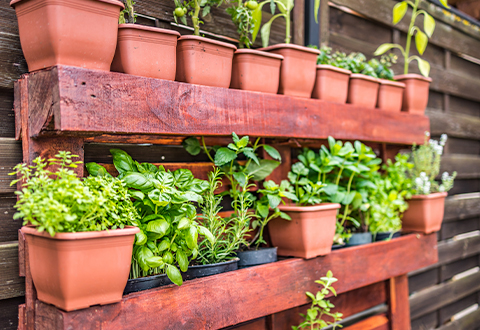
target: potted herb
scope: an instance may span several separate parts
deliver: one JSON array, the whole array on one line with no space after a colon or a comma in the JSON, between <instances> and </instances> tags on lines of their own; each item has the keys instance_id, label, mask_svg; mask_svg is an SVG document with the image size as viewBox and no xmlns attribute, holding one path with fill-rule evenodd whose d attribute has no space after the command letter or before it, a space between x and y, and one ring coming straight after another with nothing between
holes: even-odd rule
<instances>
[{"instance_id":1,"label":"potted herb","mask_svg":"<svg viewBox=\"0 0 480 330\"><path fill-rule=\"evenodd\" d=\"M18 179L11 183L22 182L22 189L17 192L18 200L15 206L18 212L14 215L14 219L24 218L24 226L21 231L25 236L29 250L29 261L32 278L37 292L38 299L67 311L86 308L92 305L113 303L121 300L123 290L127 281L135 234L139 233L139 228L130 226L140 218L131 201L131 196L122 181L108 176L79 179L72 169L82 162L74 162L72 158L79 157L68 152L59 152L55 157L46 161L39 157L33 161L34 165L19 164L14 169ZM46 166L55 166L56 171L47 170Z\"/></svg>"},{"instance_id":2,"label":"potted herb","mask_svg":"<svg viewBox=\"0 0 480 330\"><path fill-rule=\"evenodd\" d=\"M402 111L413 113L424 114L428 101L429 86L431 81L429 77L430 65L427 61L416 55L410 56L410 49L413 35L415 35L415 42L416 48L421 57L424 53L428 43L428 38L432 37L435 27L435 19L424 10L418 10L420 0L413 1L403 1L395 4L393 11L393 24L397 24L404 18L409 6L412 8L411 19L407 32L407 36L405 48L398 44L386 43L379 46L375 52L375 55L381 55L393 48L399 49L404 58L404 74L395 77L395 80L406 84L403 100ZM415 60L417 61L421 75L415 74L409 74L409 63ZM423 14L424 26L424 33L415 23L417 18ZM439 0L443 6L448 8L447 0Z\"/></svg>"},{"instance_id":3,"label":"potted herb","mask_svg":"<svg viewBox=\"0 0 480 330\"><path fill-rule=\"evenodd\" d=\"M261 29L262 42L264 47L262 50L281 55L284 57L280 71L280 83L278 93L291 96L310 98L315 82L315 65L319 50L292 44L290 44L291 38L291 12L294 6L294 0L265 0L258 5L253 14L254 24L254 29L252 38L254 42L259 31L262 19L262 8L265 4L269 4L272 9L272 16L274 13L275 5L279 7L280 13L274 15ZM285 43L271 46L268 47L271 26L274 20L282 16L286 20Z\"/></svg>"},{"instance_id":4,"label":"potted herb","mask_svg":"<svg viewBox=\"0 0 480 330\"><path fill-rule=\"evenodd\" d=\"M345 53L337 52L333 54L331 53L332 49L326 46L322 46L317 59L316 76L315 84L313 89L312 98L344 104L347 100L349 80L351 72L347 68Z\"/></svg>"},{"instance_id":5,"label":"potted herb","mask_svg":"<svg viewBox=\"0 0 480 330\"><path fill-rule=\"evenodd\" d=\"M110 70L140 76L169 80L175 80L176 64L176 50L177 40L180 34L175 31L135 24L136 18L133 6L134 4L133 0L123 0L125 9L120 13L118 31L118 38L116 51Z\"/></svg>"},{"instance_id":6,"label":"potted herb","mask_svg":"<svg viewBox=\"0 0 480 330\"><path fill-rule=\"evenodd\" d=\"M338 312L334 313L331 310L336 307L329 301L324 299L331 293L336 296L336 292L332 285L334 283L338 281L333 275L329 269L325 277L321 277L320 280L314 281L323 287L315 295L310 292L306 292L307 297L312 300L312 304L305 315L300 314L305 320L298 326L293 326L292 330L299 330L303 329L310 330L319 330L328 327L334 330L338 327L343 327L336 322L341 321L343 314ZM333 321L329 320L333 319Z\"/></svg>"},{"instance_id":7,"label":"potted herb","mask_svg":"<svg viewBox=\"0 0 480 330\"><path fill-rule=\"evenodd\" d=\"M258 3L252 0L244 2L242 0L236 0L233 6L227 8L227 12L231 15L232 20L237 27L237 31L239 34L239 49L234 53L232 72L232 78L230 88L262 92L267 93L277 93L279 84L280 74L280 68L283 58L283 56L262 51L249 49L252 45L251 36L254 27L253 14L252 10L257 9Z\"/></svg>"},{"instance_id":8,"label":"potted herb","mask_svg":"<svg viewBox=\"0 0 480 330\"><path fill-rule=\"evenodd\" d=\"M210 11L211 6L220 4L220 0L174 0L176 9L173 14L176 22L180 20L183 24L187 25L187 21L186 17L190 15L195 34L187 36L183 36L178 39L177 52L177 59L176 80L182 82L218 87L228 88L231 82L232 62L234 52L236 47L228 43L213 40L200 36L200 24L203 24L199 17L201 10L203 16L207 15Z\"/></svg>"},{"instance_id":9,"label":"potted herb","mask_svg":"<svg viewBox=\"0 0 480 330\"><path fill-rule=\"evenodd\" d=\"M21 46L30 71L38 70L57 65L64 65L109 71L114 54L117 41L117 22L119 13L124 7L120 1L114 0L71 0L58 3L45 0L11 0L10 5L15 8L18 22Z\"/></svg>"},{"instance_id":10,"label":"potted herb","mask_svg":"<svg viewBox=\"0 0 480 330\"><path fill-rule=\"evenodd\" d=\"M413 195L408 201L409 206L403 217L403 231L419 231L427 234L433 232L439 231L443 220L445 198L448 192L453 186L453 182L456 176L456 171L450 176L446 171L441 175L441 184L435 180L440 172L440 164L444 146L448 135L442 134L440 141L429 139L429 134L427 131L424 144L420 146L413 146L411 156L413 167L409 172L413 185L412 191Z\"/></svg>"},{"instance_id":11,"label":"potted herb","mask_svg":"<svg viewBox=\"0 0 480 330\"><path fill-rule=\"evenodd\" d=\"M380 84L377 103L377 108L388 111L397 112L401 112L405 83L394 81L394 73L391 68L392 64L395 64L397 60L397 56L393 54L383 55L379 60L374 58L368 61L368 63L372 68L379 79Z\"/></svg>"},{"instance_id":12,"label":"potted herb","mask_svg":"<svg viewBox=\"0 0 480 330\"><path fill-rule=\"evenodd\" d=\"M370 108L376 108L378 92L380 83L374 70L368 63L364 54L360 53L352 53L347 56L346 64L347 62L347 67L352 73L350 77L347 102L355 105Z\"/></svg>"}]
</instances>

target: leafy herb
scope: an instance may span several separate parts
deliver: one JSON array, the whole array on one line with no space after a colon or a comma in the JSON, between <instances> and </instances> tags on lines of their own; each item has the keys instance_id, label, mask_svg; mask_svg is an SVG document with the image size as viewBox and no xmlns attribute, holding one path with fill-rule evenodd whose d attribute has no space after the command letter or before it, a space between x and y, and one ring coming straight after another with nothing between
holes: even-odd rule
<instances>
[{"instance_id":1,"label":"leafy herb","mask_svg":"<svg viewBox=\"0 0 480 330\"><path fill-rule=\"evenodd\" d=\"M258 7L258 2L251 0L244 3L242 0L236 0L234 5L226 9L226 12L230 15L233 22L237 28L237 31L239 35L239 48L250 48L252 45L251 36L254 30L253 12L251 11Z\"/></svg>"},{"instance_id":2,"label":"leafy herb","mask_svg":"<svg viewBox=\"0 0 480 330\"><path fill-rule=\"evenodd\" d=\"M291 12L294 6L294 0L266 0L258 4L260 5L253 11L254 28L252 36L252 41L255 41L259 31L262 32L261 33L263 48L268 46L271 28L272 23L276 18L283 17L286 23L285 28L285 43L289 44L291 40ZM262 26L260 31L260 27L262 22L262 7L269 3L273 17L269 21ZM275 14L275 10L276 6L278 6L280 13Z\"/></svg>"},{"instance_id":3,"label":"leafy herb","mask_svg":"<svg viewBox=\"0 0 480 330\"><path fill-rule=\"evenodd\" d=\"M347 56L345 53L337 51L336 52L332 54L332 48L329 47L324 45L320 49L320 53L317 58L317 64L320 64L331 65L339 68L348 69L349 66L347 62L348 61Z\"/></svg>"},{"instance_id":4,"label":"leafy herb","mask_svg":"<svg viewBox=\"0 0 480 330\"><path fill-rule=\"evenodd\" d=\"M123 3L125 7L120 13L119 20L119 24L132 23L133 25L136 21L136 15L134 9L135 2L132 1L134 0L122 0ZM127 17L124 16L127 15Z\"/></svg>"},{"instance_id":5,"label":"leafy herb","mask_svg":"<svg viewBox=\"0 0 480 330\"><path fill-rule=\"evenodd\" d=\"M381 56L380 60L374 58L368 61L368 65L373 69L377 78L392 80L394 80L394 73L391 68L392 64L397 63L397 56L391 53L390 54Z\"/></svg>"},{"instance_id":6,"label":"leafy herb","mask_svg":"<svg viewBox=\"0 0 480 330\"><path fill-rule=\"evenodd\" d=\"M179 18L184 25L187 25L187 21L186 17L187 15L191 17L192 23L194 30L194 35L199 36L200 34L200 24L204 24L202 20L199 19L200 15L203 17L207 16L210 12L212 6L220 6L223 2L223 0L174 0L175 8L173 14L175 22L177 23Z\"/></svg>"}]
</instances>

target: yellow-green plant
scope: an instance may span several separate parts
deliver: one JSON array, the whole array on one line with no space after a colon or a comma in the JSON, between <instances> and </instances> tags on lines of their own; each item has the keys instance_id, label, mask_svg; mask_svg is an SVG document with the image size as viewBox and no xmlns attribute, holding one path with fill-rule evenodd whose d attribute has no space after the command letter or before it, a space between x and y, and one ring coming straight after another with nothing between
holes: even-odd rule
<instances>
[{"instance_id":1,"label":"yellow-green plant","mask_svg":"<svg viewBox=\"0 0 480 330\"><path fill-rule=\"evenodd\" d=\"M271 26L274 20L279 17L284 17L286 24L285 31L286 29L285 39L285 43L289 44L291 40L291 12L294 6L294 0L266 0L258 4L260 5L253 11L253 17L254 27L252 35L252 42L254 42L258 34L262 20L262 8L265 4L269 3L273 17L266 23L262 26L261 30L261 34L263 47L267 47L269 42ZM276 6L278 6L280 13L274 15Z\"/></svg>"},{"instance_id":2,"label":"yellow-green plant","mask_svg":"<svg viewBox=\"0 0 480 330\"><path fill-rule=\"evenodd\" d=\"M421 0L406 0L395 4L393 11L393 23L394 25L398 23L404 18L409 6L412 8L412 14L411 19L407 33L407 38L405 48L398 44L388 43L383 44L378 47L374 54L377 56L381 55L394 48L399 49L404 57L404 74L408 74L409 64L412 60L417 60L419 69L422 75L428 77L430 70L430 64L425 60L416 55L410 56L410 48L413 35L415 35L415 43L417 50L420 55L423 55L428 44L428 40L433 34L435 27L435 19L423 9L418 9ZM419 27L414 24L419 15L424 15L424 33ZM448 8L447 0L440 0L442 5Z\"/></svg>"}]
</instances>

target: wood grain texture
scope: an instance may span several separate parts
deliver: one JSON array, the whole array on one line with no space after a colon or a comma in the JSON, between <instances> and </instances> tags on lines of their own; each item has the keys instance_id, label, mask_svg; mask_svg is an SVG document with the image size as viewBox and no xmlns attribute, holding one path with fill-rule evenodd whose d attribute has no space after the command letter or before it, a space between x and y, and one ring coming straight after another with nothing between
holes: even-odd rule
<instances>
[{"instance_id":1,"label":"wood grain texture","mask_svg":"<svg viewBox=\"0 0 480 330\"><path fill-rule=\"evenodd\" d=\"M308 260L290 259L266 265L249 268L186 282L180 287L170 286L132 294L124 297L121 303L98 307L67 313L41 303L37 303L36 322L43 322L43 329L58 329L75 328L92 329L101 324L102 329L137 329L147 326L151 329L199 329L203 328L216 329L240 323L309 303L304 291L315 291L318 287L313 281L330 269L341 280L336 287L338 293L346 292L400 275L416 268L436 262L437 258L435 247L436 243L435 235L421 236L409 235L387 242L383 242L335 251L327 256ZM191 300L191 297L204 297L200 300ZM426 251L421 256L415 251Z\"/></svg>"},{"instance_id":2,"label":"wood grain texture","mask_svg":"<svg viewBox=\"0 0 480 330\"><path fill-rule=\"evenodd\" d=\"M480 309L477 309L477 310L465 316L464 317L454 321L446 324L438 328L438 330L456 330L460 329L465 330L477 330L480 323Z\"/></svg>"},{"instance_id":3,"label":"wood grain texture","mask_svg":"<svg viewBox=\"0 0 480 330\"><path fill-rule=\"evenodd\" d=\"M410 330L411 327L410 322L409 297L409 286L407 274L388 279L388 291L389 313L389 318L391 330Z\"/></svg>"},{"instance_id":4,"label":"wood grain texture","mask_svg":"<svg viewBox=\"0 0 480 330\"><path fill-rule=\"evenodd\" d=\"M18 242L13 241L11 242L6 242L0 243L0 300L22 296L25 294L25 284L23 278L19 277L18 272L19 267L18 264Z\"/></svg>"},{"instance_id":5,"label":"wood grain texture","mask_svg":"<svg viewBox=\"0 0 480 330\"><path fill-rule=\"evenodd\" d=\"M480 155L473 155L451 154L447 154L442 157L441 168L440 167L441 173L445 172L453 173L453 171L457 171L457 177L460 179L475 179L480 177Z\"/></svg>"},{"instance_id":6,"label":"wood grain texture","mask_svg":"<svg viewBox=\"0 0 480 330\"><path fill-rule=\"evenodd\" d=\"M13 195L0 195L0 242L4 242L17 240L17 230L21 227L22 223L22 219L14 220L13 216L16 211L14 208L16 201L16 196L12 194Z\"/></svg>"},{"instance_id":7,"label":"wood grain texture","mask_svg":"<svg viewBox=\"0 0 480 330\"><path fill-rule=\"evenodd\" d=\"M459 138L480 140L480 130L477 128L480 127L480 118L463 114L445 113L437 111L426 110L426 115L430 118L431 130L432 135L439 135L444 133L450 136ZM453 154L456 150L450 150Z\"/></svg>"},{"instance_id":8,"label":"wood grain texture","mask_svg":"<svg viewBox=\"0 0 480 330\"><path fill-rule=\"evenodd\" d=\"M18 306L24 302L24 297L16 297L18 298L13 298L2 300L0 300L0 330L17 330L18 322L18 311L19 307ZM22 330L24 329L19 329Z\"/></svg>"},{"instance_id":9,"label":"wood grain texture","mask_svg":"<svg viewBox=\"0 0 480 330\"><path fill-rule=\"evenodd\" d=\"M17 188L14 186L10 187L10 182L15 178L12 176L7 175L13 171L13 167L18 163L22 162L22 150L20 142L16 141L12 138L0 138L0 153L1 157L0 176L0 194L7 194L11 195ZM0 214L0 219L2 217Z\"/></svg>"},{"instance_id":10,"label":"wood grain texture","mask_svg":"<svg viewBox=\"0 0 480 330\"><path fill-rule=\"evenodd\" d=\"M381 315L376 315L359 322L351 326L344 328L344 330L388 330L390 329L388 317L384 314L379 314Z\"/></svg>"}]
</instances>

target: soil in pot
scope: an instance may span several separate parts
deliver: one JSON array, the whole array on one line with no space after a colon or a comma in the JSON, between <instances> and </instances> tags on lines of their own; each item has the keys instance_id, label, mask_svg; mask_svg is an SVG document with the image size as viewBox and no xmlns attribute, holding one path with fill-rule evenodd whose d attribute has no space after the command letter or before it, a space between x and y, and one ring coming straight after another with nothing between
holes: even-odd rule
<instances>
[{"instance_id":1,"label":"soil in pot","mask_svg":"<svg viewBox=\"0 0 480 330\"><path fill-rule=\"evenodd\" d=\"M230 86L231 78L233 56L236 49L234 45L198 36L183 36L178 39L176 57L177 61L176 80L182 82L210 86L227 88Z\"/></svg>"},{"instance_id":2,"label":"soil in pot","mask_svg":"<svg viewBox=\"0 0 480 330\"><path fill-rule=\"evenodd\" d=\"M239 268L244 268L263 264L275 262L277 261L277 247L269 247L265 248L260 248L257 250L252 250L238 251L236 256L240 259L238 263Z\"/></svg>"},{"instance_id":3,"label":"soil in pot","mask_svg":"<svg viewBox=\"0 0 480 330\"><path fill-rule=\"evenodd\" d=\"M239 49L234 54L232 72L232 78L230 88L269 93L277 93L279 84L280 74L280 67L284 56L261 51L249 49Z\"/></svg>"},{"instance_id":4,"label":"soil in pot","mask_svg":"<svg viewBox=\"0 0 480 330\"><path fill-rule=\"evenodd\" d=\"M396 232L379 232L375 234L373 234L373 237L375 242L389 240L400 237L401 235L402 234L398 231Z\"/></svg>"},{"instance_id":5,"label":"soil in pot","mask_svg":"<svg viewBox=\"0 0 480 330\"><path fill-rule=\"evenodd\" d=\"M318 50L302 46L290 44L279 44L260 49L261 50L281 55L284 57L280 71L280 81L278 93L286 95L306 98L310 99L315 82L316 72L315 68L318 54L321 52Z\"/></svg>"},{"instance_id":6,"label":"soil in pot","mask_svg":"<svg viewBox=\"0 0 480 330\"><path fill-rule=\"evenodd\" d=\"M180 35L177 31L163 29L135 24L122 24L118 26L118 41L114 59L110 70L140 76L169 80L174 80L176 71L176 50L177 40Z\"/></svg>"},{"instance_id":7,"label":"soil in pot","mask_svg":"<svg viewBox=\"0 0 480 330\"><path fill-rule=\"evenodd\" d=\"M353 233L346 244L347 247L362 245L372 243L372 234L368 232L366 233Z\"/></svg>"},{"instance_id":8,"label":"soil in pot","mask_svg":"<svg viewBox=\"0 0 480 330\"><path fill-rule=\"evenodd\" d=\"M369 108L375 108L377 101L379 86L380 85L378 79L368 76L361 74L351 74L349 84L347 103L353 104L359 106Z\"/></svg>"},{"instance_id":9,"label":"soil in pot","mask_svg":"<svg viewBox=\"0 0 480 330\"><path fill-rule=\"evenodd\" d=\"M395 80L404 83L406 85L403 97L402 111L409 112L409 113L423 115L425 111L428 102L429 92L429 87L432 80L431 78L426 77L416 74L407 74L405 75L399 75L394 77Z\"/></svg>"},{"instance_id":10,"label":"soil in pot","mask_svg":"<svg viewBox=\"0 0 480 330\"><path fill-rule=\"evenodd\" d=\"M133 279L129 279L123 292L123 295L126 295L132 293L150 289L171 284L173 284L166 274L161 274Z\"/></svg>"},{"instance_id":11,"label":"soil in pot","mask_svg":"<svg viewBox=\"0 0 480 330\"><path fill-rule=\"evenodd\" d=\"M22 227L21 232L25 234L29 250L29 259L32 276L39 300L56 306L66 311L76 310L99 304L103 305L120 301L128 278L135 234L139 232L139 228L131 227L115 230L72 233L57 233L53 238L46 232L39 233L34 227Z\"/></svg>"},{"instance_id":12,"label":"soil in pot","mask_svg":"<svg viewBox=\"0 0 480 330\"><path fill-rule=\"evenodd\" d=\"M115 51L117 42L118 20L120 12L124 7L120 0L60 0L56 1L42 0L14 0L9 3L15 8L18 21L20 40L23 52L28 65L29 71L33 71L57 65L64 65L109 71Z\"/></svg>"},{"instance_id":13,"label":"soil in pot","mask_svg":"<svg viewBox=\"0 0 480 330\"><path fill-rule=\"evenodd\" d=\"M189 266L187 272L182 272L182 276L184 280L189 280L218 274L236 270L238 269L238 264L239 258L234 259L229 261L219 263L204 265L197 265Z\"/></svg>"},{"instance_id":14,"label":"soil in pot","mask_svg":"<svg viewBox=\"0 0 480 330\"><path fill-rule=\"evenodd\" d=\"M405 84L403 83L393 81L384 79L380 79L380 85L378 94L377 107L382 110L390 111L395 112L400 112L402 108L403 95L405 88Z\"/></svg>"},{"instance_id":15,"label":"soil in pot","mask_svg":"<svg viewBox=\"0 0 480 330\"><path fill-rule=\"evenodd\" d=\"M331 251L335 230L337 210L340 208L340 204L326 203L318 205L310 206L279 205L279 209L287 214L293 219L290 221L279 218L273 219L267 224L271 240L273 245L278 247L277 253L281 256L290 256L306 258L307 259L322 255L328 255Z\"/></svg>"},{"instance_id":16,"label":"soil in pot","mask_svg":"<svg viewBox=\"0 0 480 330\"><path fill-rule=\"evenodd\" d=\"M316 78L312 96L312 98L344 104L347 100L349 81L351 72L348 70L339 68L329 65L316 65Z\"/></svg>"},{"instance_id":17,"label":"soil in pot","mask_svg":"<svg viewBox=\"0 0 480 330\"><path fill-rule=\"evenodd\" d=\"M427 195L423 195L413 196L408 202L409 206L402 219L402 227L403 231L418 231L427 234L438 231L441 229L444 213L444 206L447 193L445 192L440 192Z\"/></svg>"}]
</instances>

